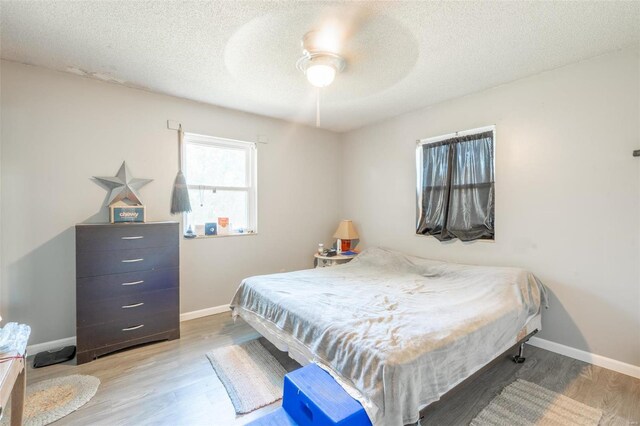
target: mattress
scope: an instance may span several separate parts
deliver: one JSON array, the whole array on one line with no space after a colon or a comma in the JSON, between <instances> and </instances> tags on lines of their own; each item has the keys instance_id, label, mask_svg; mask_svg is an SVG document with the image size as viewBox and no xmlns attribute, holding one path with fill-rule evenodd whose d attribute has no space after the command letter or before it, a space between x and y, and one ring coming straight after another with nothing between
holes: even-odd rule
<instances>
[{"instance_id":1,"label":"mattress","mask_svg":"<svg viewBox=\"0 0 640 426\"><path fill-rule=\"evenodd\" d=\"M231 303L234 317L240 315L276 345L301 363L315 362L330 373L348 392L362 403L374 425L395 426L416 422L422 409L501 354L534 329L540 329L540 310L546 303L546 292L541 283L529 272L515 268L462 265L429 260L379 248L370 248L346 265L247 278L242 282Z\"/></svg>"}]
</instances>

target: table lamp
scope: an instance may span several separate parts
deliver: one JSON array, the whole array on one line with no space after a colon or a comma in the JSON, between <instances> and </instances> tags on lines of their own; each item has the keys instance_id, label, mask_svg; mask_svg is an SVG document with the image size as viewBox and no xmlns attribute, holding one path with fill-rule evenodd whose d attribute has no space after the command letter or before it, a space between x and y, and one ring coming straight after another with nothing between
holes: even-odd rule
<instances>
[{"instance_id":1,"label":"table lamp","mask_svg":"<svg viewBox=\"0 0 640 426\"><path fill-rule=\"evenodd\" d=\"M351 220L342 220L333 236L333 237L338 239L337 248L339 253L350 250L351 240L360 238Z\"/></svg>"}]
</instances>

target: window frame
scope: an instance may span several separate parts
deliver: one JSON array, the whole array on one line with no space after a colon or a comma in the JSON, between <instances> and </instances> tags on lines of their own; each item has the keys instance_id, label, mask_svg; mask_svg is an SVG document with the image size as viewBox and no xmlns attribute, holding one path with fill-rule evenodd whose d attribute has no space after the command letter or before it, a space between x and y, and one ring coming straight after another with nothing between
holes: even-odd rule
<instances>
[{"instance_id":1,"label":"window frame","mask_svg":"<svg viewBox=\"0 0 640 426\"><path fill-rule=\"evenodd\" d=\"M186 159L186 153L187 145L197 145L242 150L247 152L246 159L246 181L249 186L223 186L192 184L187 183L187 190L195 189L247 192L247 226L244 233L238 233L230 232L224 235L198 235L197 238L214 238L219 237L253 235L258 233L258 229L257 208L258 210L257 195L257 144L253 142L224 138L185 132L183 136L183 143L181 148L182 170L186 177L188 174L188 165ZM191 212L183 214L183 223L185 228L195 224L190 221L189 216Z\"/></svg>"},{"instance_id":2,"label":"window frame","mask_svg":"<svg viewBox=\"0 0 640 426\"><path fill-rule=\"evenodd\" d=\"M493 142L494 152L492 165L493 169L494 182L497 182L496 157L497 148L496 129L496 124L441 135L433 137L425 138L416 140L416 148L415 152L416 160L416 216L414 229L416 229L415 235L421 237L431 237L437 239L432 235L418 233L417 229L420 220L422 201L422 182L424 170L423 163L422 147L425 145L435 144L452 138L465 136L488 132L493 132ZM467 244L479 241L494 243L497 238L497 227L495 211L494 211L494 234L492 239L478 239L466 242L461 242ZM495 200L497 195L494 191L494 209L496 205Z\"/></svg>"}]
</instances>

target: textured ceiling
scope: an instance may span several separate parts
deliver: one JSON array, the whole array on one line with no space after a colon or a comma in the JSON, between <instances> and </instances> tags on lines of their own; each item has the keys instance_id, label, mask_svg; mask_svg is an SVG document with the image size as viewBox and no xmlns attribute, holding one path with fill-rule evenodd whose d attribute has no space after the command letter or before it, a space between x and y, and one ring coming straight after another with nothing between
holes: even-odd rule
<instances>
[{"instance_id":1,"label":"textured ceiling","mask_svg":"<svg viewBox=\"0 0 640 426\"><path fill-rule=\"evenodd\" d=\"M347 67L321 95L322 127L336 131L346 131L405 112L507 82L616 49L640 43L640 2L397 2L189 1L1 1L1 58L113 81L208 103L309 124L315 123L315 91L294 65L301 53L300 39L308 30L329 28L337 38L339 48L347 60Z\"/></svg>"}]
</instances>

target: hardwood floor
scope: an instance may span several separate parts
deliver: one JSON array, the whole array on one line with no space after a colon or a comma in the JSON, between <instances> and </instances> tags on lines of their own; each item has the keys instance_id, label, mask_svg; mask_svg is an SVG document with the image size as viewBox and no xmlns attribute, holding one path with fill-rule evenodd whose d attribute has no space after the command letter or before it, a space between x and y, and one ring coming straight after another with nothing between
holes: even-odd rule
<instances>
[{"instance_id":1,"label":"hardwood floor","mask_svg":"<svg viewBox=\"0 0 640 426\"><path fill-rule=\"evenodd\" d=\"M601 409L605 413L599 425L640 425L640 380L615 372L525 344L526 363L516 364L506 356L475 379L438 402L424 409L421 425L466 425L508 385L517 379L523 379L564 395L590 406Z\"/></svg>"},{"instance_id":2,"label":"hardwood floor","mask_svg":"<svg viewBox=\"0 0 640 426\"><path fill-rule=\"evenodd\" d=\"M234 323L226 313L180 323L182 339L149 345L106 356L95 361L78 366L74 362L37 369L28 368L28 383L34 383L44 379L73 374L89 374L98 377L102 383L95 397L84 407L55 423L57 425L240 425L276 408L278 403L242 417L237 417L225 390L213 371L204 353L214 348L250 340L260 336L241 319ZM517 378L528 380L587 404L605 410L602 425L640 425L640 380L555 354L535 347L526 346L527 361L523 364L516 364L505 358L453 395L425 410L421 425L466 425L507 385ZM289 369L297 367L293 361L284 365ZM288 359L280 353L278 359Z\"/></svg>"}]
</instances>

